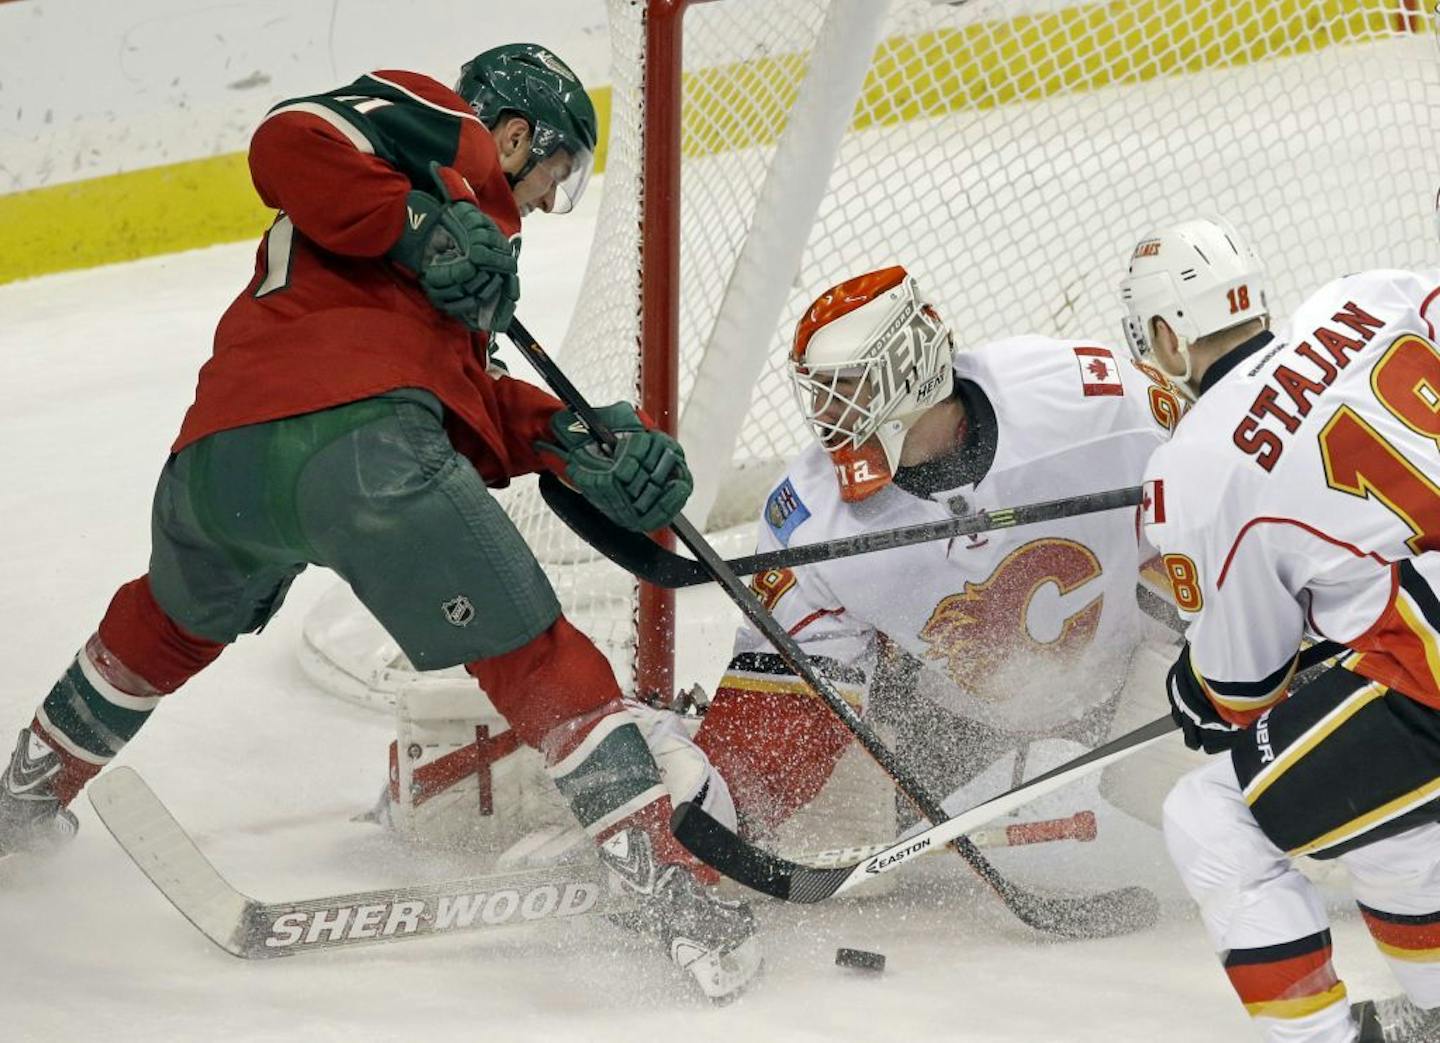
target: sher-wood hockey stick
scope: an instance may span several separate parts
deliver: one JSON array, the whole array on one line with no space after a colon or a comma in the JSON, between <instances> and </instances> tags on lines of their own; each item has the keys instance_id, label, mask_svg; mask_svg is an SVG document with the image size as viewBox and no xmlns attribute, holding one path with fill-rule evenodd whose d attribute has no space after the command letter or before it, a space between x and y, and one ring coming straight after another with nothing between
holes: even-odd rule
<instances>
[{"instance_id":1,"label":"sher-wood hockey stick","mask_svg":"<svg viewBox=\"0 0 1440 1043\"><path fill-rule=\"evenodd\" d=\"M946 844L1040 797L1153 744L1178 727L1168 715L1113 740L946 821L897 842L878 853L858 857L847 864L835 866L810 866L776 856L737 836L697 806L687 802L677 808L674 820L675 834L688 849L721 872L755 890L789 902L815 903L849 890L882 873L889 872L940 845ZM1301 651L1296 670L1297 674L1347 650L1341 645L1326 640Z\"/></svg>"},{"instance_id":2,"label":"sher-wood hockey stick","mask_svg":"<svg viewBox=\"0 0 1440 1043\"><path fill-rule=\"evenodd\" d=\"M939 540L1138 505L1142 500L1142 487L1135 486L999 509L979 511L943 520L866 533L726 560L724 564L736 575L745 576L776 568L787 568ZM613 523L583 497L549 474L540 478L540 491L549 506L575 533L616 564L647 582L666 588L678 588L716 581L713 575L698 561L673 553L643 534L628 532Z\"/></svg>"},{"instance_id":3,"label":"sher-wood hockey stick","mask_svg":"<svg viewBox=\"0 0 1440 1043\"><path fill-rule=\"evenodd\" d=\"M347 894L271 902L257 901L234 888L202 853L137 772L120 766L100 776L87 790L100 819L128 855L186 919L222 950L241 959L266 959L327 950L632 910L634 897L612 891L598 862L497 873L437 883L414 884ZM982 846L1003 847L1071 839L1094 840L1096 826L1092 812L1081 812L1070 818L1021 823L975 834ZM832 865L867 857L888 847L885 843L807 853L803 859L811 865Z\"/></svg>"},{"instance_id":4,"label":"sher-wood hockey stick","mask_svg":"<svg viewBox=\"0 0 1440 1043\"><path fill-rule=\"evenodd\" d=\"M670 526L674 533L766 639L789 668L811 688L931 823L943 823L948 819L940 804L880 740L873 730L817 670L798 645L688 520L681 514ZM1133 931L1152 924L1158 915L1158 901L1144 888L1128 887L1097 895L1079 896L1040 895L1023 889L1002 875L959 830L947 838L957 852L992 889L1011 912L1028 925L1039 930L1070 937L1104 937ZM592 435L602 446L613 449L618 440L570 381L517 318L506 332L558 397L584 422ZM690 849L708 863L703 847Z\"/></svg>"},{"instance_id":5,"label":"sher-wood hockey stick","mask_svg":"<svg viewBox=\"0 0 1440 1043\"><path fill-rule=\"evenodd\" d=\"M466 931L472 931L634 909L633 897L612 892L597 864L585 872L574 867L528 870L301 900L262 902L243 894L220 875L137 772L124 766L110 769L88 786L90 800L102 822L129 856L184 917L221 949L242 959L262 959Z\"/></svg>"}]
</instances>

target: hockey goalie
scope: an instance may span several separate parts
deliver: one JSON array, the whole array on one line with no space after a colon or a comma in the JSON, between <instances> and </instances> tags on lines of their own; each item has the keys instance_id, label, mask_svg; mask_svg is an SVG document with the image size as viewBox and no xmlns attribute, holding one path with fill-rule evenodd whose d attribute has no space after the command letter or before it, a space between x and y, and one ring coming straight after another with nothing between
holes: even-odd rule
<instances>
[{"instance_id":1,"label":"hockey goalie","mask_svg":"<svg viewBox=\"0 0 1440 1043\"><path fill-rule=\"evenodd\" d=\"M952 815L1075 756L1112 735L1164 715L1164 654L1145 644L1154 624L1137 606L1137 583L1153 553L1138 536L1134 511L1110 511L761 573L752 582L758 597L849 701L889 727L903 760ZM765 500L758 528L758 550L769 551L941 520L950 516L1137 485L1145 462L1181 417L1181 400L1165 376L1095 342L1023 336L957 350L951 329L908 272L893 266L843 281L817 298L797 324L789 360L797 401L818 442L794 461ZM798 811L817 798L853 743L850 734L748 623L737 631L734 652L696 739L730 787L744 831L757 838L780 837ZM1092 811L1116 824L1157 823L1164 791L1188 758L1176 743L1138 758L1101 780L1021 811L1031 818ZM1095 859L1124 864L1097 844ZM1067 878L1079 852L1065 853ZM1015 871L1036 860L1016 854Z\"/></svg>"}]
</instances>

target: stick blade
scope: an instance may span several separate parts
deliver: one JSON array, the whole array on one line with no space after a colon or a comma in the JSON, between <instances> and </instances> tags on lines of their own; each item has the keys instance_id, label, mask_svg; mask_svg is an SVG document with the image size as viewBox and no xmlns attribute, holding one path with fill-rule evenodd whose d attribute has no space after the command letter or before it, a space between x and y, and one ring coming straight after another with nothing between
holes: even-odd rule
<instances>
[{"instance_id":1,"label":"stick blade","mask_svg":"<svg viewBox=\"0 0 1440 1043\"><path fill-rule=\"evenodd\" d=\"M741 838L697 805L688 801L676 806L671 823L672 831L683 846L699 859L729 878L759 892L784 901L809 904L821 901L835 893L856 868L850 865L820 869L805 866L771 854Z\"/></svg>"},{"instance_id":2,"label":"stick blade","mask_svg":"<svg viewBox=\"0 0 1440 1043\"><path fill-rule=\"evenodd\" d=\"M99 818L129 856L178 911L217 946L242 959L251 955L245 943L247 917L254 902L229 884L208 861L146 783L133 769L121 766L102 774L87 787L89 798Z\"/></svg>"},{"instance_id":3,"label":"stick blade","mask_svg":"<svg viewBox=\"0 0 1440 1043\"><path fill-rule=\"evenodd\" d=\"M1122 936L1151 928L1159 921L1160 903L1154 893L1141 886L1128 886L1099 894L1082 896L1029 896L1029 901L1017 913L1029 926L1058 936L1079 939L1097 939Z\"/></svg>"},{"instance_id":4,"label":"stick blade","mask_svg":"<svg viewBox=\"0 0 1440 1043\"><path fill-rule=\"evenodd\" d=\"M580 494L549 473L542 473L538 484L543 499L553 512L584 542L621 568L648 580L659 579L663 569L656 552L662 550L648 536L623 530Z\"/></svg>"}]
</instances>

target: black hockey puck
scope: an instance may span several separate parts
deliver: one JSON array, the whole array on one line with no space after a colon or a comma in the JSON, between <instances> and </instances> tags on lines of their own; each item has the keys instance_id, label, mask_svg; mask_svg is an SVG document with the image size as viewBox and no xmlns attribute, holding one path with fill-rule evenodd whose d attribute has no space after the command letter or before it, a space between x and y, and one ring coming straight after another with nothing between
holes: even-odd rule
<instances>
[{"instance_id":1,"label":"black hockey puck","mask_svg":"<svg viewBox=\"0 0 1440 1043\"><path fill-rule=\"evenodd\" d=\"M835 961L836 965L874 973L883 972L886 962L886 957L882 954L868 951L841 947L836 950Z\"/></svg>"}]
</instances>

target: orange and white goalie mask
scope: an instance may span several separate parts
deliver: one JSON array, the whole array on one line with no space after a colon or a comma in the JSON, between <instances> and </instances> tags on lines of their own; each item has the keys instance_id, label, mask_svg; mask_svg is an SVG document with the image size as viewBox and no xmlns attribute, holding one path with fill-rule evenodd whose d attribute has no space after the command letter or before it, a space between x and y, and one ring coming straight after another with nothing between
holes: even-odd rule
<instances>
[{"instance_id":1,"label":"orange and white goalie mask","mask_svg":"<svg viewBox=\"0 0 1440 1043\"><path fill-rule=\"evenodd\" d=\"M899 462L907 431L926 410L949 397L953 389L952 334L903 267L895 266L851 278L827 290L804 313L797 326L791 351L791 372L801 412L832 459L844 501L861 501L890 482Z\"/></svg>"}]
</instances>

